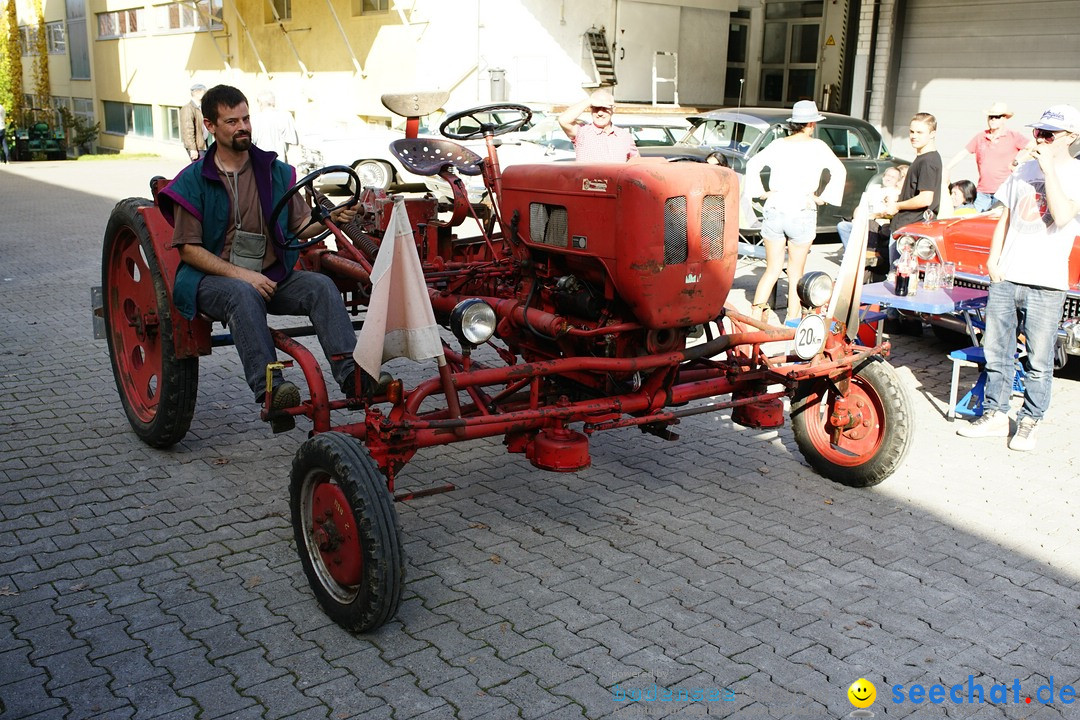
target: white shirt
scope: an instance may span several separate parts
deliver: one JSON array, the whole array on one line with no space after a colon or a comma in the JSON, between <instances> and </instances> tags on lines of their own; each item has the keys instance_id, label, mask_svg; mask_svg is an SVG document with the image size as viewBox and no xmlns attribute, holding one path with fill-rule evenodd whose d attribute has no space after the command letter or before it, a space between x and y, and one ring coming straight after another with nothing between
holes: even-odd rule
<instances>
[{"instance_id":1,"label":"white shirt","mask_svg":"<svg viewBox=\"0 0 1080 720\"><path fill-rule=\"evenodd\" d=\"M1001 186L995 195L1009 210L1009 225L999 261L999 268L1007 281L1021 284L1067 290L1069 257L1076 237L1080 232L1080 213L1062 227L1058 227L1048 209L1045 194L1045 179L1037 160L1031 160L1021 165ZM1071 160L1058 166L1058 177L1066 195L1080 205L1080 160Z\"/></svg>"},{"instance_id":2,"label":"white shirt","mask_svg":"<svg viewBox=\"0 0 1080 720\"><path fill-rule=\"evenodd\" d=\"M298 141L296 129L291 114L284 110L273 108L258 113L252 117L252 142L261 149L276 152L279 160L286 162L286 145L296 145Z\"/></svg>"},{"instance_id":3,"label":"white shirt","mask_svg":"<svg viewBox=\"0 0 1080 720\"><path fill-rule=\"evenodd\" d=\"M771 171L769 180L770 194L765 206L786 210L817 209L812 197L820 185L823 170L829 169L830 179L820 197L826 203L837 206L841 205L846 177L846 169L829 147L819 139L798 141L782 138L774 141L748 161L746 169L746 194L751 198L759 197L765 193L760 175L762 168L769 167Z\"/></svg>"}]
</instances>

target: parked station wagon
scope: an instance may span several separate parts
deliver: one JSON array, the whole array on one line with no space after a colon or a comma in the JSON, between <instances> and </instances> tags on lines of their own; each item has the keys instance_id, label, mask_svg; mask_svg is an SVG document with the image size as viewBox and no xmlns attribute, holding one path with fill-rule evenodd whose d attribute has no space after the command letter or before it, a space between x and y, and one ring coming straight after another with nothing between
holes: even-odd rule
<instances>
[{"instance_id":1,"label":"parked station wagon","mask_svg":"<svg viewBox=\"0 0 1080 720\"><path fill-rule=\"evenodd\" d=\"M672 160L691 160L703 162L720 162L734 169L740 176L744 175L747 160L762 150L775 139L789 135L787 121L790 116L790 108L725 108L686 118L692 128L678 143L669 147L641 148L641 155L666 157ZM842 205L838 208L826 205L818 211L819 233L835 233L837 221L850 218L868 182L891 166L906 163L891 156L879 132L867 122L846 115L823 113L826 119L818 122L816 136L831 147L846 167L847 174ZM755 208L755 217L739 219L744 234L753 234L760 223L760 208ZM767 187L768 168L761 174Z\"/></svg>"}]
</instances>

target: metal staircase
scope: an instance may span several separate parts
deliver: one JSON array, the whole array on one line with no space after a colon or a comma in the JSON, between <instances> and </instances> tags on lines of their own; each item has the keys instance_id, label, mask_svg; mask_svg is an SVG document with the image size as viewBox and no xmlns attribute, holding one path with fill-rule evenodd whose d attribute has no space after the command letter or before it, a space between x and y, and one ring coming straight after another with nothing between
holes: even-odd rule
<instances>
[{"instance_id":1,"label":"metal staircase","mask_svg":"<svg viewBox=\"0 0 1080 720\"><path fill-rule=\"evenodd\" d=\"M593 26L586 31L583 37L586 51L592 61L595 82L587 86L613 86L617 84L613 58L610 47L606 40L605 30L603 27L597 28Z\"/></svg>"}]
</instances>

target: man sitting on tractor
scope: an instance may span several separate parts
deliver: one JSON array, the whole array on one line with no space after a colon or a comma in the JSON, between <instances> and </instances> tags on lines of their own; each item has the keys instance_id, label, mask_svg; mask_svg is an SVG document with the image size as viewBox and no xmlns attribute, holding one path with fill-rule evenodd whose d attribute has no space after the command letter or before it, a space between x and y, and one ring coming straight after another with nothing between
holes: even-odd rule
<instances>
[{"instance_id":1,"label":"man sitting on tractor","mask_svg":"<svg viewBox=\"0 0 1080 720\"><path fill-rule=\"evenodd\" d=\"M318 222L307 226L311 216L299 192L274 228L266 225L277 202L295 182L295 169L252 144L248 101L240 89L220 84L204 94L201 108L206 128L216 139L204 157L185 168L158 196L161 210L174 229L173 242L182 260L175 279L174 302L181 314L191 320L199 311L228 325L249 385L261 404L266 394L266 367L278 358L266 320L266 315L308 315L339 386L348 395L355 393L355 366L352 355L357 338L337 287L329 277L318 273L294 270L299 251L283 248L286 231L300 237L311 237L326 229ZM299 388L273 371L271 411L294 407L301 403ZM294 428L294 416L284 414L271 420L274 433ZM335 223L348 223L355 215L355 209L341 207L330 215ZM272 232L280 245L266 241Z\"/></svg>"}]
</instances>

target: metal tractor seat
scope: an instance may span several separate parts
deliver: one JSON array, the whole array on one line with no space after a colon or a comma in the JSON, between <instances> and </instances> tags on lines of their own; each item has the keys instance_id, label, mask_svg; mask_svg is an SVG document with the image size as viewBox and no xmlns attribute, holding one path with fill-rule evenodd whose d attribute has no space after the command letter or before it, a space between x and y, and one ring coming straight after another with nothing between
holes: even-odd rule
<instances>
[{"instance_id":1,"label":"metal tractor seat","mask_svg":"<svg viewBox=\"0 0 1080 720\"><path fill-rule=\"evenodd\" d=\"M473 176L483 174L482 158L472 151L452 141L440 138L405 138L396 140L391 143L391 151L409 171L422 176L433 176L438 175L450 166L456 169L459 174Z\"/></svg>"}]
</instances>

